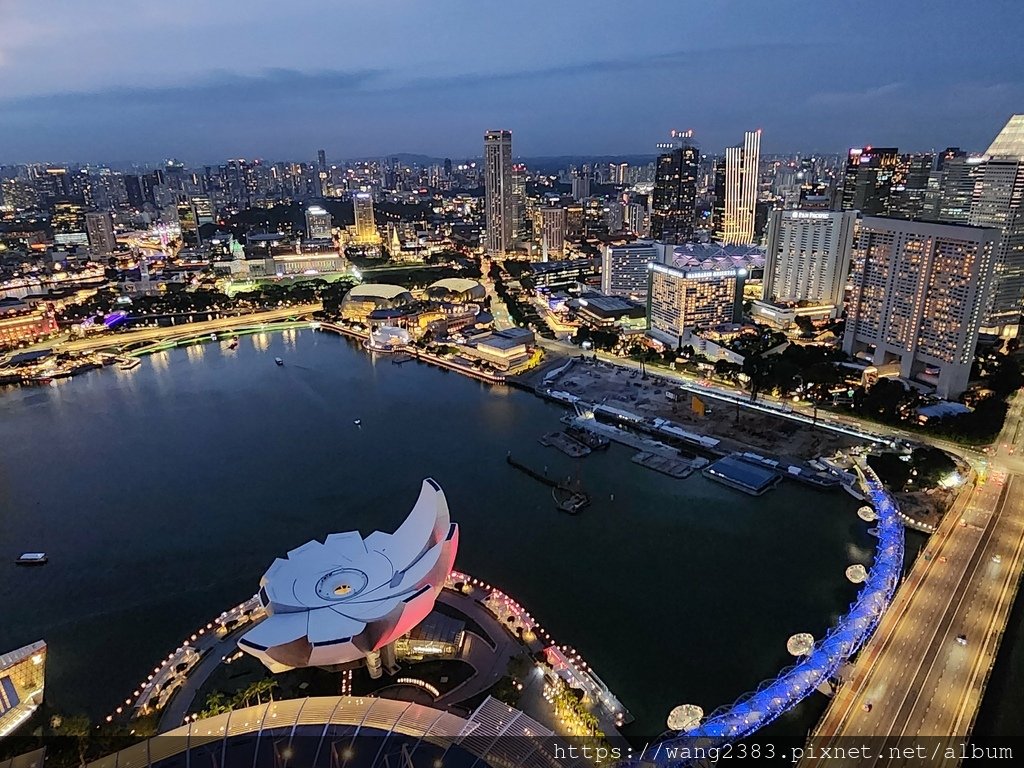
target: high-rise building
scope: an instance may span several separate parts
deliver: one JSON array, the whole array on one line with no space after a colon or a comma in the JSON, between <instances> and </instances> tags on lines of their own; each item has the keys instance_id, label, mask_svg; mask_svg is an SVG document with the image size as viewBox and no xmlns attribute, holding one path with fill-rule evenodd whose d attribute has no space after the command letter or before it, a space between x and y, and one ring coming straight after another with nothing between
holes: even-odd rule
<instances>
[{"instance_id":1,"label":"high-rise building","mask_svg":"<svg viewBox=\"0 0 1024 768\"><path fill-rule=\"evenodd\" d=\"M81 204L73 201L59 201L54 204L51 219L51 224L54 234L54 241L63 245L89 244L85 224L85 215Z\"/></svg>"},{"instance_id":2,"label":"high-rise building","mask_svg":"<svg viewBox=\"0 0 1024 768\"><path fill-rule=\"evenodd\" d=\"M926 217L926 209L929 183L935 162L935 156L930 153L912 153L900 157L893 185L890 212L892 216L909 219Z\"/></svg>"},{"instance_id":3,"label":"high-rise building","mask_svg":"<svg viewBox=\"0 0 1024 768\"><path fill-rule=\"evenodd\" d=\"M772 212L768 226L768 243L763 285L763 296L766 300L791 302L806 301L816 304L835 306L837 315L842 305L857 217L856 211L832 212L793 210L781 210Z\"/></svg>"},{"instance_id":4,"label":"high-rise building","mask_svg":"<svg viewBox=\"0 0 1024 768\"><path fill-rule=\"evenodd\" d=\"M541 260L546 262L552 259L560 259L564 254L564 250L566 231L566 209L559 207L545 207L540 209L541 232L539 237L541 248Z\"/></svg>"},{"instance_id":5,"label":"high-rise building","mask_svg":"<svg viewBox=\"0 0 1024 768\"><path fill-rule=\"evenodd\" d=\"M1000 235L997 229L880 217L865 217L860 223L853 250L851 268L852 291L847 306L847 319L843 345L844 351L869 360L876 366L898 363L900 376L933 385L939 398L954 398L966 389L992 277L994 254Z\"/></svg>"},{"instance_id":6,"label":"high-rise building","mask_svg":"<svg viewBox=\"0 0 1024 768\"><path fill-rule=\"evenodd\" d=\"M194 195L191 199L191 207L192 217L195 222L198 242L203 243L202 227L216 222L215 210L212 201L208 195Z\"/></svg>"},{"instance_id":7,"label":"high-rise building","mask_svg":"<svg viewBox=\"0 0 1024 768\"><path fill-rule=\"evenodd\" d=\"M579 202L588 199L591 195L591 170L589 165L583 165L582 169L571 168L571 189L572 197Z\"/></svg>"},{"instance_id":8,"label":"high-rise building","mask_svg":"<svg viewBox=\"0 0 1024 768\"><path fill-rule=\"evenodd\" d=\"M629 167L628 163L613 163L609 165L609 175L610 183L621 186L629 183Z\"/></svg>"},{"instance_id":9,"label":"high-rise building","mask_svg":"<svg viewBox=\"0 0 1024 768\"><path fill-rule=\"evenodd\" d=\"M117 245L112 216L111 212L90 212L85 214L85 224L90 251L98 255L108 256L116 250Z\"/></svg>"},{"instance_id":10,"label":"high-rise building","mask_svg":"<svg viewBox=\"0 0 1024 768\"><path fill-rule=\"evenodd\" d=\"M657 158L651 216L651 236L665 242L682 243L693 238L696 221L697 178L699 173L700 155L698 146L692 139L692 131L682 132L673 131L670 142L657 145L662 154Z\"/></svg>"},{"instance_id":11,"label":"high-rise building","mask_svg":"<svg viewBox=\"0 0 1024 768\"><path fill-rule=\"evenodd\" d=\"M603 294L619 296L637 301L646 300L648 285L648 264L658 260L660 254L652 241L638 241L627 245L606 245L602 252L602 281L601 286Z\"/></svg>"},{"instance_id":12,"label":"high-rise building","mask_svg":"<svg viewBox=\"0 0 1024 768\"><path fill-rule=\"evenodd\" d=\"M307 236L310 239L314 239L327 240L332 238L332 218L330 213L321 206L311 206L306 209L305 213Z\"/></svg>"},{"instance_id":13,"label":"high-rise building","mask_svg":"<svg viewBox=\"0 0 1024 768\"><path fill-rule=\"evenodd\" d=\"M528 226L526 215L526 201L527 167L522 164L515 164L512 168L513 225L513 237L518 238L523 238L527 236Z\"/></svg>"},{"instance_id":14,"label":"high-rise building","mask_svg":"<svg viewBox=\"0 0 1024 768\"><path fill-rule=\"evenodd\" d=\"M682 268L652 263L648 266L648 322L651 335L673 347L679 347L688 330L711 327L733 322L738 318L742 303L743 287L746 271L740 268L720 269Z\"/></svg>"},{"instance_id":15,"label":"high-rise building","mask_svg":"<svg viewBox=\"0 0 1024 768\"><path fill-rule=\"evenodd\" d=\"M318 197L324 197L331 194L329 172L327 167L325 149L318 150L317 177L316 191Z\"/></svg>"},{"instance_id":16,"label":"high-rise building","mask_svg":"<svg viewBox=\"0 0 1024 768\"><path fill-rule=\"evenodd\" d=\"M726 147L722 181L721 222L715 238L724 244L751 244L755 239L755 217L759 184L759 157L761 130L745 132L743 146Z\"/></svg>"},{"instance_id":17,"label":"high-rise building","mask_svg":"<svg viewBox=\"0 0 1024 768\"><path fill-rule=\"evenodd\" d=\"M627 230L641 238L648 237L650 233L649 220L647 211L645 206L635 202L631 202L625 205L624 218L624 223Z\"/></svg>"},{"instance_id":18,"label":"high-rise building","mask_svg":"<svg viewBox=\"0 0 1024 768\"><path fill-rule=\"evenodd\" d=\"M354 209L355 235L357 242L361 244L373 244L381 241L375 223L373 197L370 192L357 192L352 195Z\"/></svg>"},{"instance_id":19,"label":"high-rise building","mask_svg":"<svg viewBox=\"0 0 1024 768\"><path fill-rule=\"evenodd\" d=\"M983 326L986 331L1008 336L1017 336L1020 328L1021 303L1024 298L1024 114L1013 115L988 149L985 162L977 167L969 223L976 226L995 227L1000 231L1001 237L995 256L994 279Z\"/></svg>"},{"instance_id":20,"label":"high-rise building","mask_svg":"<svg viewBox=\"0 0 1024 768\"><path fill-rule=\"evenodd\" d=\"M512 132L507 130L490 130L484 134L484 158L486 231L485 244L488 255L501 257L511 249L513 237L513 223L514 209L512 189Z\"/></svg>"},{"instance_id":21,"label":"high-rise building","mask_svg":"<svg viewBox=\"0 0 1024 768\"><path fill-rule=\"evenodd\" d=\"M842 210L859 210L864 215L880 215L888 213L890 209L894 174L897 170L899 156L897 148L874 148L869 146L862 148L852 148L849 152L846 166L840 206Z\"/></svg>"},{"instance_id":22,"label":"high-rise building","mask_svg":"<svg viewBox=\"0 0 1024 768\"><path fill-rule=\"evenodd\" d=\"M945 223L969 223L975 183L979 167L983 158L969 156L950 147L939 159L939 165L930 180L928 213L924 216Z\"/></svg>"},{"instance_id":23,"label":"high-rise building","mask_svg":"<svg viewBox=\"0 0 1024 768\"><path fill-rule=\"evenodd\" d=\"M567 206L566 211L566 234L568 238L574 238L583 236L586 231L585 211L582 205L575 204Z\"/></svg>"}]
</instances>

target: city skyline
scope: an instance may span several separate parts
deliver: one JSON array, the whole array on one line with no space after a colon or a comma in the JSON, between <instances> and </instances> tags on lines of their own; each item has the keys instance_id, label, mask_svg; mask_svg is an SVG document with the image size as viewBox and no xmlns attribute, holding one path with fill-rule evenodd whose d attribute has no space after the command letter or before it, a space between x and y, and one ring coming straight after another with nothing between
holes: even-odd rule
<instances>
[{"instance_id":1,"label":"city skyline","mask_svg":"<svg viewBox=\"0 0 1024 768\"><path fill-rule=\"evenodd\" d=\"M623 33L620 5L567 3L555 8L528 0L513 7L479 8L448 0L425 7L398 0L380 7L312 2L286 8L265 2L198 7L197 3L139 8L119 0L103 17L56 3L0 3L0 19L8 33L0 44L0 72L6 82L0 104L0 163L84 160L99 163L136 162L174 156L199 164L230 156L312 158L324 146L335 159L406 153L477 157L481 131L503 127L517 132L519 156L648 154L669 125L693 129L705 152L716 153L733 142L737 127L764 129L764 153L791 151L845 152L849 147L886 144L914 150L954 145L981 152L988 142L987 124L1005 122L1009 105L1024 100L1024 57L1012 37L1024 20L1024 10L1012 3L987 2L971 10L985 18L985 46L934 45L947 37L960 6L948 3L859 6L855 17L836 8L790 3L770 9L727 4L657 3ZM681 47L670 20L677 17L698 33ZM493 57L491 46L506 41L518 55ZM581 132L578 121L588 115L601 117Z\"/></svg>"}]
</instances>

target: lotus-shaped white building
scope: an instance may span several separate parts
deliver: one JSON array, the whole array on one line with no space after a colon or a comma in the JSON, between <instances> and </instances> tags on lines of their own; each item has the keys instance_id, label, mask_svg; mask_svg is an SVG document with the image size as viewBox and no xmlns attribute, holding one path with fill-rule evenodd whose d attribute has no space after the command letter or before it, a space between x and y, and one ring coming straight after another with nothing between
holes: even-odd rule
<instances>
[{"instance_id":1,"label":"lotus-shaped white building","mask_svg":"<svg viewBox=\"0 0 1024 768\"><path fill-rule=\"evenodd\" d=\"M427 478L411 514L393 534L376 531L364 539L356 532L330 534L323 543L313 540L289 552L286 559L276 559L261 579L259 597L268 617L237 641L240 649L257 657L273 672L299 667L340 665L379 655L375 653L413 628L428 615L453 566L458 544L458 526L452 523L444 493L434 480Z\"/></svg>"}]
</instances>

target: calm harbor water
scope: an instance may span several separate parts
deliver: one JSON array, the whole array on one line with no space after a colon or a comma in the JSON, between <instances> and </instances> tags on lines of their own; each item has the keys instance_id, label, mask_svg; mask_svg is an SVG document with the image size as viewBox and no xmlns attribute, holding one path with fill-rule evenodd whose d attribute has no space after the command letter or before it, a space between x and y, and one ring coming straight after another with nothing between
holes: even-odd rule
<instances>
[{"instance_id":1,"label":"calm harbor water","mask_svg":"<svg viewBox=\"0 0 1024 768\"><path fill-rule=\"evenodd\" d=\"M492 387L414 362L396 366L386 357L373 358L341 338L308 330L244 338L234 352L218 342L160 353L129 373L107 369L47 387L0 392L0 651L43 638L50 644L47 698L57 707L103 716L130 694L156 663L197 627L255 592L260 576L273 558L306 541L335 531L393 529L405 517L426 475L440 482L462 531L457 567L499 586L522 602L560 642L575 646L637 717L633 737L642 740L661 732L670 707L695 702L710 712L794 661L784 650L787 636L803 630L820 637L856 595L843 570L852 562L869 563L874 542L854 513L857 503L844 493L823 493L787 482L756 500L696 476L680 482L635 465L621 446L577 462L536 442L541 433L557 428L563 411L526 393ZM549 489L505 464L509 450L533 467L579 478L595 500L578 518L555 512ZM11 562L21 550L47 550L51 563L42 569L18 569ZM800 736L824 703L811 702L790 719Z\"/></svg>"}]
</instances>

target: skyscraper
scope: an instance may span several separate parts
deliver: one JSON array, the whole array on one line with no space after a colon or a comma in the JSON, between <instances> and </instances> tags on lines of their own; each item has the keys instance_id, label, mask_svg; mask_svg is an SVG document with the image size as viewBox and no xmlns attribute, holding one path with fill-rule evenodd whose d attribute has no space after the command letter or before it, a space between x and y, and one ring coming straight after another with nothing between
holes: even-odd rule
<instances>
[{"instance_id":1,"label":"skyscraper","mask_svg":"<svg viewBox=\"0 0 1024 768\"><path fill-rule=\"evenodd\" d=\"M317 179L316 188L318 197L323 197L330 194L330 184L329 175L326 162L326 155L324 149L318 150Z\"/></svg>"},{"instance_id":2,"label":"skyscraper","mask_svg":"<svg viewBox=\"0 0 1024 768\"><path fill-rule=\"evenodd\" d=\"M724 244L749 244L753 242L755 229L755 215L759 184L759 155L761 130L745 132L743 146L727 147L725 153L720 228L717 233L717 239Z\"/></svg>"},{"instance_id":3,"label":"skyscraper","mask_svg":"<svg viewBox=\"0 0 1024 768\"><path fill-rule=\"evenodd\" d=\"M861 222L853 250L851 273L852 294L848 303L843 350L870 360L874 365L898 364L900 376L933 385L939 398L954 398L966 389L991 279L994 253L1000 235L996 229L866 216Z\"/></svg>"},{"instance_id":4,"label":"skyscraper","mask_svg":"<svg viewBox=\"0 0 1024 768\"><path fill-rule=\"evenodd\" d=\"M489 130L484 134L484 159L486 231L485 244L488 255L500 257L510 250L513 237L512 150L512 132L507 130Z\"/></svg>"},{"instance_id":5,"label":"skyscraper","mask_svg":"<svg viewBox=\"0 0 1024 768\"><path fill-rule=\"evenodd\" d=\"M95 254L107 256L114 252L117 246L112 216L110 212L91 212L85 214L85 223L88 241L90 250Z\"/></svg>"},{"instance_id":6,"label":"skyscraper","mask_svg":"<svg viewBox=\"0 0 1024 768\"><path fill-rule=\"evenodd\" d=\"M352 195L354 210L355 234L357 242L361 244L373 244L379 242L380 237L375 224L373 197L370 192L357 192Z\"/></svg>"},{"instance_id":7,"label":"skyscraper","mask_svg":"<svg viewBox=\"0 0 1024 768\"><path fill-rule=\"evenodd\" d=\"M651 217L651 233L654 238L667 242L676 243L687 242L693 237L696 219L696 183L699 170L700 156L698 146L692 139L692 131L682 132L673 131L670 142L657 145L661 153L656 161L655 180Z\"/></svg>"},{"instance_id":8,"label":"skyscraper","mask_svg":"<svg viewBox=\"0 0 1024 768\"><path fill-rule=\"evenodd\" d=\"M522 164L515 164L512 169L513 224L513 236L517 238L526 237L528 230L528 224L526 218L526 199L527 167Z\"/></svg>"},{"instance_id":9,"label":"skyscraper","mask_svg":"<svg viewBox=\"0 0 1024 768\"><path fill-rule=\"evenodd\" d=\"M639 241L628 245L621 246L605 245L602 255L601 291L607 295L619 296L635 300L646 300L648 288L648 265L658 260L658 251L651 241Z\"/></svg>"},{"instance_id":10,"label":"skyscraper","mask_svg":"<svg viewBox=\"0 0 1024 768\"><path fill-rule=\"evenodd\" d=\"M681 345L687 330L712 327L736 321L741 307L745 270L736 268L709 270L698 268L679 268L651 262L648 267L649 285L647 302L649 326L653 336L673 347Z\"/></svg>"},{"instance_id":11,"label":"skyscraper","mask_svg":"<svg viewBox=\"0 0 1024 768\"><path fill-rule=\"evenodd\" d=\"M890 210L891 215L901 218L911 219L925 217L929 181L935 162L935 156L930 153L914 153L900 156L896 174L894 180Z\"/></svg>"},{"instance_id":12,"label":"skyscraper","mask_svg":"<svg viewBox=\"0 0 1024 768\"><path fill-rule=\"evenodd\" d=\"M1007 336L1018 336L1020 325L1021 303L1024 296L1024 113L1012 116L986 152L986 161L977 168L969 220L972 225L998 228L1001 236L995 257L994 280L983 326L985 330Z\"/></svg>"},{"instance_id":13,"label":"skyscraper","mask_svg":"<svg viewBox=\"0 0 1024 768\"><path fill-rule=\"evenodd\" d=\"M852 148L848 154L841 199L841 210L859 210L864 215L882 215L890 212L893 180L898 165L899 157L897 148L874 148L869 146L862 148Z\"/></svg>"},{"instance_id":14,"label":"skyscraper","mask_svg":"<svg viewBox=\"0 0 1024 768\"><path fill-rule=\"evenodd\" d=\"M795 210L779 210L772 213L768 226L768 241L763 286L763 297L767 300L798 302L804 301L833 306L838 310L842 305L857 216L856 211L830 212Z\"/></svg>"}]
</instances>

